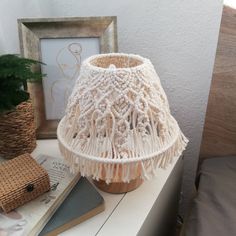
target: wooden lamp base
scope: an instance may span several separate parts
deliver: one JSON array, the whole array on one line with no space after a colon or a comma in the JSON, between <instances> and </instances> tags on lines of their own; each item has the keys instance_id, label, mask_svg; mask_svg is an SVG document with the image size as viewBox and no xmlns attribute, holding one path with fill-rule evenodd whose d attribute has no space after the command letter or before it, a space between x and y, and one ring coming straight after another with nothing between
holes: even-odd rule
<instances>
[{"instance_id":1,"label":"wooden lamp base","mask_svg":"<svg viewBox=\"0 0 236 236\"><path fill-rule=\"evenodd\" d=\"M100 189L105 192L117 194L122 193L128 192L133 190L139 187L143 182L143 180L139 178L132 180L128 183L118 182L113 182L109 184L108 184L103 180L98 180L100 181L94 180L93 179L94 184Z\"/></svg>"}]
</instances>

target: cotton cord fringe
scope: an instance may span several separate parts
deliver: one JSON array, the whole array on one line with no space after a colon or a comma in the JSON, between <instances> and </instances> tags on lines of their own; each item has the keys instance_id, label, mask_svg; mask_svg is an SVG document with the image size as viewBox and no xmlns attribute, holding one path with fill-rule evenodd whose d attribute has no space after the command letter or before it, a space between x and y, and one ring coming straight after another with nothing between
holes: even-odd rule
<instances>
[{"instance_id":1,"label":"cotton cord fringe","mask_svg":"<svg viewBox=\"0 0 236 236\"><path fill-rule=\"evenodd\" d=\"M172 162L173 158L179 157L182 153L186 146L188 141L181 131L175 119L171 116L168 101L160 82L160 80L152 64L149 60L139 56L130 54L101 54L89 58L82 63L81 73L68 102L66 114L59 124L57 131L60 149L63 155L70 165L72 171L80 171L82 176L91 176L97 180L102 179L108 183L113 182L130 182L132 179L139 178L146 180L157 174L158 168L166 168L168 164Z\"/></svg>"}]
</instances>

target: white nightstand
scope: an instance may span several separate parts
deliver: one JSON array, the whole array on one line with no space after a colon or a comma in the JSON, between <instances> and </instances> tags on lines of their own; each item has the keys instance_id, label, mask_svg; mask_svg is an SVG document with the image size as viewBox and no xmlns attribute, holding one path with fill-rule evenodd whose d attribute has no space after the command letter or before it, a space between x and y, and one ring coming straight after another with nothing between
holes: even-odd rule
<instances>
[{"instance_id":1,"label":"white nightstand","mask_svg":"<svg viewBox=\"0 0 236 236\"><path fill-rule=\"evenodd\" d=\"M100 191L99 191L104 198L105 202L105 211L92 218L59 235L66 236L131 236L137 235L142 236L158 236L173 235L174 232L178 206L178 202L182 177L183 162L182 157L179 158L174 160L172 164L165 170L160 169L160 170L156 178L150 181L145 182L137 189L131 192L124 194L110 194ZM62 157L58 149L57 140L38 140L36 149L33 153L33 157L41 153L54 156Z\"/></svg>"}]
</instances>

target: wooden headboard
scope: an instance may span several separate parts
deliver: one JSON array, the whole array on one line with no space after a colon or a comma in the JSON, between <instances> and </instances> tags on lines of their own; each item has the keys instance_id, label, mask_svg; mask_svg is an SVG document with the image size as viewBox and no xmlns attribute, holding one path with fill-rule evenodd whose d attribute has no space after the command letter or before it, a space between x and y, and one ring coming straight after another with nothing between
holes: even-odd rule
<instances>
[{"instance_id":1,"label":"wooden headboard","mask_svg":"<svg viewBox=\"0 0 236 236\"><path fill-rule=\"evenodd\" d=\"M208 103L202 140L200 152L200 159L217 156L236 155L236 9L224 6L221 24L216 56L212 80Z\"/></svg>"}]
</instances>

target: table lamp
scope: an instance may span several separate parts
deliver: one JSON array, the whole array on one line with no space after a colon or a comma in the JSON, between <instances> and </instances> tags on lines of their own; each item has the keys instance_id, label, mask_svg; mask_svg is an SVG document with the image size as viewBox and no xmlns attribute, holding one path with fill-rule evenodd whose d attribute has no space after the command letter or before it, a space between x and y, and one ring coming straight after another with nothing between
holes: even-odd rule
<instances>
[{"instance_id":1,"label":"table lamp","mask_svg":"<svg viewBox=\"0 0 236 236\"><path fill-rule=\"evenodd\" d=\"M188 141L181 131L175 119L170 113L168 101L159 79L151 62L147 59L140 56L131 54L112 53L110 54L101 54L90 57L83 62L80 75L76 83L67 105L66 113L58 125L57 133L60 150L62 154L69 164L72 171L79 171L82 176L92 176L96 185L101 189L107 192L116 193L120 193L130 191L138 187L144 180L148 180L157 173L159 168L165 168L175 158L179 157L182 153L186 146Z\"/></svg>"}]
</instances>

